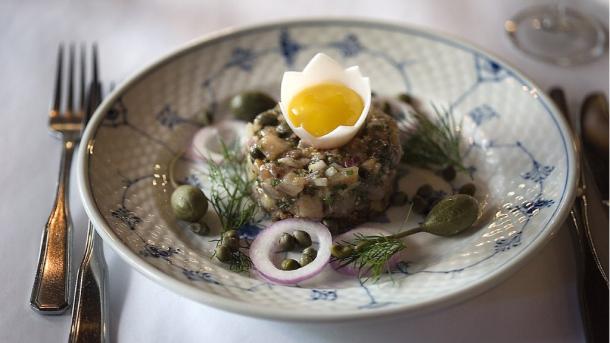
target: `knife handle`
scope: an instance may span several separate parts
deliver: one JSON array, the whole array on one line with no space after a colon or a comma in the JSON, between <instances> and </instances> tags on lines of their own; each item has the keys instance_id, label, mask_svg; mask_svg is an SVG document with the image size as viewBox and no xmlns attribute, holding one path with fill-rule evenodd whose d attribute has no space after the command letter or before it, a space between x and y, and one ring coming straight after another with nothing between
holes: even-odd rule
<instances>
[{"instance_id":1,"label":"knife handle","mask_svg":"<svg viewBox=\"0 0 610 343\"><path fill-rule=\"evenodd\" d=\"M586 336L589 343L608 342L609 338L608 331L608 322L609 318L608 311L608 287L602 276L598 271L597 266L593 263L594 259L591 250L588 246L584 231L578 224L580 220L578 210L571 210L568 225L575 248L577 269L578 273L578 289L581 311L581 315Z\"/></svg>"}]
</instances>

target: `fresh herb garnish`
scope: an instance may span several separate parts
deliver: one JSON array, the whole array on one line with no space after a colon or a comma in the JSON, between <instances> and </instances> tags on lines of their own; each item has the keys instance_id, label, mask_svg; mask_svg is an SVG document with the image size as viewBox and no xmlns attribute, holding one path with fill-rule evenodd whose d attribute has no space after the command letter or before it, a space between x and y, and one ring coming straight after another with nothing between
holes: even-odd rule
<instances>
[{"instance_id":1,"label":"fresh herb garnish","mask_svg":"<svg viewBox=\"0 0 610 343\"><path fill-rule=\"evenodd\" d=\"M238 151L238 147L234 146L229 147L221 140L222 155L224 159L220 162L216 162L211 159L208 160L208 175L210 182L210 201L220 220L223 232L230 230L237 230L244 225L252 221L256 216L258 207L251 199L252 186L253 182L250 178L248 174L247 166L243 157Z\"/></svg>"},{"instance_id":2,"label":"fresh herb garnish","mask_svg":"<svg viewBox=\"0 0 610 343\"><path fill-rule=\"evenodd\" d=\"M406 248L405 244L398 238L391 236L383 236L379 235L373 236L367 236L360 234L356 234L354 241L342 243L342 251L346 253L333 255L333 260L339 262L339 268L352 264L359 270L359 278L367 281L369 277L376 281L380 278L382 274L388 271L388 263L392 256Z\"/></svg>"},{"instance_id":3,"label":"fresh herb garnish","mask_svg":"<svg viewBox=\"0 0 610 343\"><path fill-rule=\"evenodd\" d=\"M467 170L463 163L463 157L460 148L462 139L461 134L461 122L457 124L452 113L446 110L442 112L434 105L435 118L430 118L426 115L417 111L413 112L415 122L415 126L413 130L408 132L408 137L403 144L403 149L404 153L403 158L404 162L421 167L442 169L451 166L460 171L465 171Z\"/></svg>"},{"instance_id":4,"label":"fresh herb garnish","mask_svg":"<svg viewBox=\"0 0 610 343\"><path fill-rule=\"evenodd\" d=\"M331 247L332 260L339 263L339 268L352 264L359 270L359 278L365 282L370 278L377 281L383 273L388 271L390 260L395 254L405 249L406 245L400 240L405 237L422 231L435 235L448 237L464 231L471 227L479 217L479 206L477 200L466 194L456 194L442 199L438 204L434 206L421 225L412 229L404 230L390 236L356 234L354 241L335 244ZM408 220L410 209L403 224Z\"/></svg>"},{"instance_id":5,"label":"fresh herb garnish","mask_svg":"<svg viewBox=\"0 0 610 343\"><path fill-rule=\"evenodd\" d=\"M223 232L237 230L246 224L252 222L257 214L258 207L251 199L253 181L249 177L245 158L240 154L237 145L227 146L221 139L222 154L223 158L221 162L216 162L210 158L208 162L208 177L210 181L210 202L219 218ZM240 272L248 271L252 264L250 257L239 249L234 249L225 261L231 271ZM222 245L222 240L218 240L217 246Z\"/></svg>"}]
</instances>

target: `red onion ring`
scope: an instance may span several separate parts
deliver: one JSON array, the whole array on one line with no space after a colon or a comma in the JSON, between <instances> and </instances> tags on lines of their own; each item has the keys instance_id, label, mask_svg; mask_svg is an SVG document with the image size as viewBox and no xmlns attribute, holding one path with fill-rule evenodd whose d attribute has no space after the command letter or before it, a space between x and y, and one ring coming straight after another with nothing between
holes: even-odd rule
<instances>
[{"instance_id":1,"label":"red onion ring","mask_svg":"<svg viewBox=\"0 0 610 343\"><path fill-rule=\"evenodd\" d=\"M356 234L360 234L366 236L380 236L378 235L388 236L392 234L383 229L377 228L358 227L342 234L334 238L333 243L340 244L344 244L347 242L352 242L355 238ZM370 276L370 270L361 271L352 263L342 266L344 264L340 261L331 261L330 264L337 272L347 275L354 276ZM386 265L386 270L392 270L402 259L402 253L398 252L390 258Z\"/></svg>"},{"instance_id":2,"label":"red onion ring","mask_svg":"<svg viewBox=\"0 0 610 343\"><path fill-rule=\"evenodd\" d=\"M226 120L221 122L204 127L195 133L189 147L184 154L186 157L195 161L205 162L209 159L217 163L222 162L223 158L220 140L224 141L229 146L237 141L242 147L244 142L246 123L234 120Z\"/></svg>"},{"instance_id":3,"label":"red onion ring","mask_svg":"<svg viewBox=\"0 0 610 343\"><path fill-rule=\"evenodd\" d=\"M286 219L277 222L260 232L250 247L249 256L254 266L261 275L266 279L272 282L283 285L292 285L310 278L320 273L327 264L330 259L330 249L332 242L332 237L328 229L323 225L319 223L301 219ZM295 270L287 271L277 268L273 261L273 255L277 250L280 236L284 233L291 233L296 230L301 230L307 232L311 237L313 242L318 242L318 250L316 258L308 264Z\"/></svg>"}]
</instances>

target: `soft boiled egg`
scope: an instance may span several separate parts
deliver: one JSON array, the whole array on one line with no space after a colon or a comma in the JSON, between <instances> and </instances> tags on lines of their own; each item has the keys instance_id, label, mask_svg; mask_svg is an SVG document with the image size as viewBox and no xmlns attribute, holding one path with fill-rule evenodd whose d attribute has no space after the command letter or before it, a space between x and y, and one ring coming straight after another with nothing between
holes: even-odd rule
<instances>
[{"instance_id":1,"label":"soft boiled egg","mask_svg":"<svg viewBox=\"0 0 610 343\"><path fill-rule=\"evenodd\" d=\"M371 100L370 79L361 75L358 65L345 69L337 62L325 54L317 53L301 72L285 72L281 84L281 98L280 105L284 118L295 134L302 140L315 148L328 149L339 147L350 141L356 134L365 121L369 111Z\"/></svg>"}]
</instances>

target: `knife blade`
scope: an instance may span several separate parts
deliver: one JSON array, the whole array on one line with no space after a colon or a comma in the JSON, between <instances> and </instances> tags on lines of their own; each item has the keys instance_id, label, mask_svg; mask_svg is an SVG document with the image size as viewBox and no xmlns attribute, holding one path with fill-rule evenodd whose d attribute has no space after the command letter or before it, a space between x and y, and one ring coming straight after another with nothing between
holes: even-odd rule
<instances>
[{"instance_id":1,"label":"knife blade","mask_svg":"<svg viewBox=\"0 0 610 343\"><path fill-rule=\"evenodd\" d=\"M583 139L583 146L584 156L588 163L597 186L603 200L609 200L608 191L609 185L608 178L609 172L608 168L609 160L609 123L608 102L605 95L601 93L594 93L587 96L584 101L581 108L580 132Z\"/></svg>"},{"instance_id":2,"label":"knife blade","mask_svg":"<svg viewBox=\"0 0 610 343\"><path fill-rule=\"evenodd\" d=\"M588 196L593 188L587 188L587 184L592 182L591 176L587 172L586 161L580 156L580 173L577 198L570 214L568 224L575 248L578 273L578 288L583 324L588 342L608 342L608 289L607 268L605 271L591 238L590 224L598 225L602 223L589 221ZM553 88L550 92L551 97L556 103L565 119L574 131L574 126L568 112L564 93L560 88ZM579 140L574 133L578 152L581 153L581 148ZM608 224L606 216L605 226L607 231Z\"/></svg>"}]
</instances>

